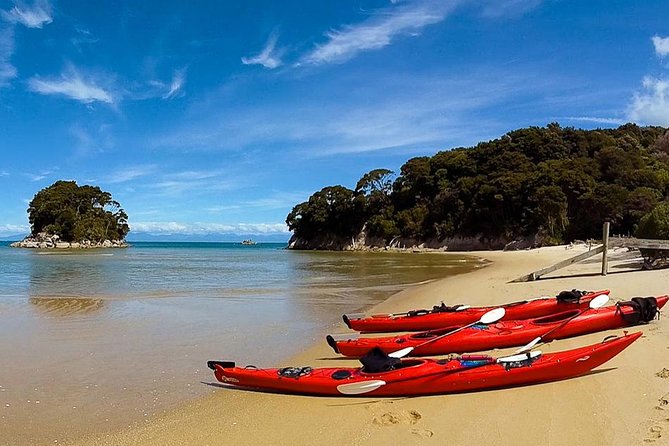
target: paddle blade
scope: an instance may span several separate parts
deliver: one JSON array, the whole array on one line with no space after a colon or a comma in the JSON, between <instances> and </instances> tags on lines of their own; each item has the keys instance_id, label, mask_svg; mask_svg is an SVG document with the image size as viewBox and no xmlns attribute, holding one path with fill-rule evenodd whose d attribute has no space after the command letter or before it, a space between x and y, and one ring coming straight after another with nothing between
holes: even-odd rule
<instances>
[{"instance_id":1,"label":"paddle blade","mask_svg":"<svg viewBox=\"0 0 669 446\"><path fill-rule=\"evenodd\" d=\"M495 360L499 363L503 363L523 361L529 359L533 359L538 357L543 353L540 351L533 351L533 352L498 358Z\"/></svg>"},{"instance_id":2,"label":"paddle blade","mask_svg":"<svg viewBox=\"0 0 669 446\"><path fill-rule=\"evenodd\" d=\"M458 307L457 307L455 311L457 312L466 310L472 307L469 305L462 305Z\"/></svg>"},{"instance_id":3,"label":"paddle blade","mask_svg":"<svg viewBox=\"0 0 669 446\"><path fill-rule=\"evenodd\" d=\"M517 354L523 353L528 351L535 347L541 340L541 336L534 338L531 342L517 350L514 352Z\"/></svg>"},{"instance_id":4,"label":"paddle blade","mask_svg":"<svg viewBox=\"0 0 669 446\"><path fill-rule=\"evenodd\" d=\"M604 306L608 303L609 299L609 296L605 294L602 294L595 297L590 301L589 306L592 309L600 308Z\"/></svg>"},{"instance_id":5,"label":"paddle blade","mask_svg":"<svg viewBox=\"0 0 669 446\"><path fill-rule=\"evenodd\" d=\"M359 382L347 383L337 386L337 390L342 394L347 395L357 395L366 393L371 392L381 387L387 383L382 380L369 380Z\"/></svg>"},{"instance_id":6,"label":"paddle blade","mask_svg":"<svg viewBox=\"0 0 669 446\"><path fill-rule=\"evenodd\" d=\"M403 358L414 350L414 347L409 347L402 349L388 354L389 357L394 358Z\"/></svg>"},{"instance_id":7,"label":"paddle blade","mask_svg":"<svg viewBox=\"0 0 669 446\"><path fill-rule=\"evenodd\" d=\"M505 309L501 307L490 310L482 315L479 322L483 324L490 324L498 321L504 317L505 313Z\"/></svg>"}]
</instances>

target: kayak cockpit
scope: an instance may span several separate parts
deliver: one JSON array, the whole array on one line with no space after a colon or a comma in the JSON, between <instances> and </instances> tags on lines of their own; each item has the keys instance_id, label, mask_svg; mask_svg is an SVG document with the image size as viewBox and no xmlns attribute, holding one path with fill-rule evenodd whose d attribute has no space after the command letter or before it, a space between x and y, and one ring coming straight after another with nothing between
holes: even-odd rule
<instances>
[{"instance_id":1,"label":"kayak cockpit","mask_svg":"<svg viewBox=\"0 0 669 446\"><path fill-rule=\"evenodd\" d=\"M360 370L361 375L376 375L384 373L394 372L403 369L420 366L426 363L426 360L422 359L409 359L407 360L402 360L386 370L381 370L377 371L371 370L363 366Z\"/></svg>"}]
</instances>

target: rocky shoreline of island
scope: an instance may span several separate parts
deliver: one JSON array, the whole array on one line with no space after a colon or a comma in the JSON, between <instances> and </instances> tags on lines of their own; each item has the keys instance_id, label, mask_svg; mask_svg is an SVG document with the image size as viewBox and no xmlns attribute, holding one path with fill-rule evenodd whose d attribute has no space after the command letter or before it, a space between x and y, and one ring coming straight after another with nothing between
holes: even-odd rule
<instances>
[{"instance_id":1,"label":"rocky shoreline of island","mask_svg":"<svg viewBox=\"0 0 669 446\"><path fill-rule=\"evenodd\" d=\"M58 235L45 233L40 233L36 235L30 235L19 241L10 244L11 247L17 248L40 249L83 249L106 248L125 248L131 246L124 240L113 240L93 241L85 239L78 241L63 241Z\"/></svg>"}]
</instances>

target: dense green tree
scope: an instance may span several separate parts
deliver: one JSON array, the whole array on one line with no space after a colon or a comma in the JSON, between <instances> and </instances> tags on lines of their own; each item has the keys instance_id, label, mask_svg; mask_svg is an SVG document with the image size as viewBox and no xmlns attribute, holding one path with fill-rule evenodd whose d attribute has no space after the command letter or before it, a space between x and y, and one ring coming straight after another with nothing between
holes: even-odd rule
<instances>
[{"instance_id":1,"label":"dense green tree","mask_svg":"<svg viewBox=\"0 0 669 446\"><path fill-rule=\"evenodd\" d=\"M123 240L129 231L127 220L128 216L117 201L113 200L110 193L102 191L99 187L86 185L78 186L75 181L57 181L52 185L38 192L29 205L28 212L32 235L44 232L54 235L58 235L63 241L77 241L88 240L96 242L107 240Z\"/></svg>"},{"instance_id":2,"label":"dense green tree","mask_svg":"<svg viewBox=\"0 0 669 446\"><path fill-rule=\"evenodd\" d=\"M669 202L666 201L661 203L650 212L640 219L635 235L640 238L659 239L669 239Z\"/></svg>"}]
</instances>

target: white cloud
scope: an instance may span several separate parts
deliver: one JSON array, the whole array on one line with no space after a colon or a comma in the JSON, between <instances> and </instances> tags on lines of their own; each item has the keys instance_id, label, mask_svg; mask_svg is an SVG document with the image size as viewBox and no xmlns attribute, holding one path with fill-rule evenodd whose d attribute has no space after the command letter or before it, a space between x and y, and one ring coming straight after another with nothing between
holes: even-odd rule
<instances>
[{"instance_id":1,"label":"white cloud","mask_svg":"<svg viewBox=\"0 0 669 446\"><path fill-rule=\"evenodd\" d=\"M139 165L137 166L127 166L112 173L107 177L102 180L106 183L113 184L123 183L153 174L156 170L156 166L152 165Z\"/></svg>"},{"instance_id":2,"label":"white cloud","mask_svg":"<svg viewBox=\"0 0 669 446\"><path fill-rule=\"evenodd\" d=\"M0 224L0 236L9 236L13 235L26 234L30 233L30 227L26 225L8 224Z\"/></svg>"},{"instance_id":3,"label":"white cloud","mask_svg":"<svg viewBox=\"0 0 669 446\"><path fill-rule=\"evenodd\" d=\"M29 89L35 92L46 95L62 95L80 102L88 104L95 102L101 102L111 104L115 102L112 94L109 90L97 85L97 81L91 78L83 78L75 67L69 66L60 76L60 78L52 79L43 79L39 77L34 77L28 80L28 85Z\"/></svg>"},{"instance_id":4,"label":"white cloud","mask_svg":"<svg viewBox=\"0 0 669 446\"><path fill-rule=\"evenodd\" d=\"M51 9L50 4L46 1L38 1L31 7L20 5L16 5L9 11L2 11L2 15L4 19L11 23L19 23L29 28L42 28L44 25L52 22Z\"/></svg>"},{"instance_id":5,"label":"white cloud","mask_svg":"<svg viewBox=\"0 0 669 446\"><path fill-rule=\"evenodd\" d=\"M646 125L650 125L669 126L669 80L650 77L646 76L643 81L643 91L635 93L631 103L628 108L628 117L635 122Z\"/></svg>"},{"instance_id":6,"label":"white cloud","mask_svg":"<svg viewBox=\"0 0 669 446\"><path fill-rule=\"evenodd\" d=\"M36 182L48 177L49 176L53 173L58 170L57 166L56 168L48 170L43 170L38 173L25 173L24 175L30 179L31 181Z\"/></svg>"},{"instance_id":7,"label":"white cloud","mask_svg":"<svg viewBox=\"0 0 669 446\"><path fill-rule=\"evenodd\" d=\"M174 72L172 80L169 87L169 91L162 96L163 99L170 99L176 97L181 91L185 81L186 68L182 68Z\"/></svg>"},{"instance_id":8,"label":"white cloud","mask_svg":"<svg viewBox=\"0 0 669 446\"><path fill-rule=\"evenodd\" d=\"M652 41L654 45L656 54L660 57L663 57L669 55L669 37L661 37L657 35L652 37Z\"/></svg>"},{"instance_id":9,"label":"white cloud","mask_svg":"<svg viewBox=\"0 0 669 446\"><path fill-rule=\"evenodd\" d=\"M409 149L419 152L431 148L474 143L485 136L490 120L482 115L487 110L523 94L537 93L544 97L549 79L543 82L532 77L531 68L519 75L508 71L492 71L487 68L478 72L472 70L466 79L456 73L425 75L389 74L377 78L366 86L363 97L345 81L328 89L328 94L337 96L339 101L324 101L321 92L305 92L297 105L291 99L275 102L257 103L238 108L232 113L228 110L215 108L221 96L212 97L203 108L166 133L150 138L155 147L181 151L185 149L206 151L215 150L239 151L270 146L284 147L303 156L324 156L340 153L359 153L391 149L395 151ZM543 109L542 104L537 104L537 110Z\"/></svg>"},{"instance_id":10,"label":"white cloud","mask_svg":"<svg viewBox=\"0 0 669 446\"><path fill-rule=\"evenodd\" d=\"M388 46L393 39L401 35L417 35L424 27L443 21L449 12L453 10L460 2L459 0L441 1L426 0L410 3L402 3L378 10L361 23L344 26L337 30L332 30L324 33L328 39L325 43L319 44L310 52L303 56L299 64L314 64L341 63L349 60L364 51L376 50Z\"/></svg>"},{"instance_id":11,"label":"white cloud","mask_svg":"<svg viewBox=\"0 0 669 446\"><path fill-rule=\"evenodd\" d=\"M154 235L171 235L175 234L186 235L201 235L226 233L245 234L286 234L289 232L287 226L282 223L242 223L232 224L210 223L189 223L167 222L132 222L130 225L132 233L146 233Z\"/></svg>"},{"instance_id":12,"label":"white cloud","mask_svg":"<svg viewBox=\"0 0 669 446\"><path fill-rule=\"evenodd\" d=\"M17 69L9 62L14 51L14 31L12 27L0 25L0 87L7 86L11 80L17 76Z\"/></svg>"},{"instance_id":13,"label":"white cloud","mask_svg":"<svg viewBox=\"0 0 669 446\"><path fill-rule=\"evenodd\" d=\"M613 118L600 117L578 116L566 116L568 117L555 118L559 120L591 122L605 124L621 125L626 123L627 121L623 119Z\"/></svg>"},{"instance_id":14,"label":"white cloud","mask_svg":"<svg viewBox=\"0 0 669 446\"><path fill-rule=\"evenodd\" d=\"M262 51L258 55L251 57L242 57L241 60L244 65L251 65L258 64L270 69L274 69L282 65L281 56L281 51L276 50L276 46L278 38L277 34L272 32Z\"/></svg>"},{"instance_id":15,"label":"white cloud","mask_svg":"<svg viewBox=\"0 0 669 446\"><path fill-rule=\"evenodd\" d=\"M10 175L9 172L5 171L6 170L1 170L0 173L0 177L8 176Z\"/></svg>"},{"instance_id":16,"label":"white cloud","mask_svg":"<svg viewBox=\"0 0 669 446\"><path fill-rule=\"evenodd\" d=\"M484 2L482 13L483 17L491 18L495 18L519 16L541 4L543 0L490 0Z\"/></svg>"}]
</instances>

